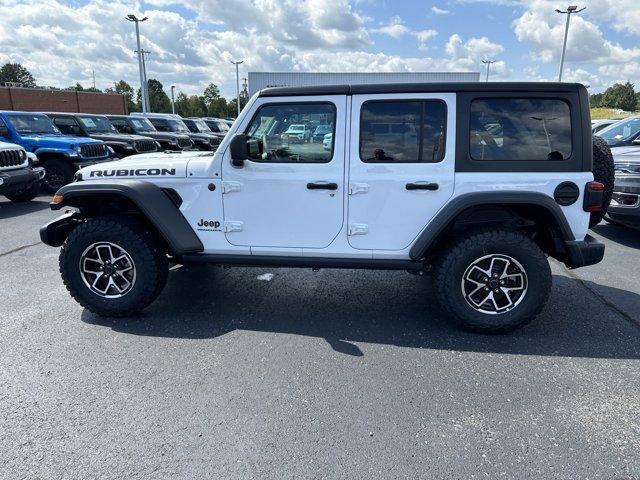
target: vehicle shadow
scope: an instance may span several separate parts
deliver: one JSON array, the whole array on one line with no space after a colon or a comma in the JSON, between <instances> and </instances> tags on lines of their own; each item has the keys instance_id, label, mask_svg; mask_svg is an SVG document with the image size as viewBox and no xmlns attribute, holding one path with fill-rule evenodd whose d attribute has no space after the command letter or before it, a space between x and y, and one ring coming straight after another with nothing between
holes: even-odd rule
<instances>
[{"instance_id":1,"label":"vehicle shadow","mask_svg":"<svg viewBox=\"0 0 640 480\"><path fill-rule=\"evenodd\" d=\"M554 275L554 287L549 304L532 324L510 335L482 335L460 329L436 306L431 279L413 276L403 272L387 272L327 270L317 274L293 269L275 270L277 276L270 282L256 280L266 269L238 268L230 269L202 265L185 267L171 274L169 283L160 298L139 317L120 319L101 318L87 311L81 315L84 322L111 328L115 331L135 335L196 339L215 338L235 330L245 330L291 334L322 338L338 353L355 356L364 355L357 343L387 344L403 347L512 354L601 358L640 358L640 326L622 318L576 281L560 275ZM634 297L631 301L640 302L640 296L630 292L624 293Z\"/></svg>"},{"instance_id":2,"label":"vehicle shadow","mask_svg":"<svg viewBox=\"0 0 640 480\"><path fill-rule=\"evenodd\" d=\"M602 236L610 240L627 247L632 248L640 249L640 231L636 229L628 227L604 223L601 223L592 228L593 231Z\"/></svg>"},{"instance_id":3,"label":"vehicle shadow","mask_svg":"<svg viewBox=\"0 0 640 480\"><path fill-rule=\"evenodd\" d=\"M0 201L0 220L12 218L30 214L34 212L44 210L49 208L49 198L36 197L37 198L28 202L20 203L8 201Z\"/></svg>"}]
</instances>

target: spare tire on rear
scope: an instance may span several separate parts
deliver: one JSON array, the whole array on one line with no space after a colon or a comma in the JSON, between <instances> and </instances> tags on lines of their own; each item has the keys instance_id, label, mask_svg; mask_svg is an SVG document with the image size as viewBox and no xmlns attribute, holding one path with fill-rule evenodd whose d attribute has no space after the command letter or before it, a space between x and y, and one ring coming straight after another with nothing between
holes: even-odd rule
<instances>
[{"instance_id":1,"label":"spare tire on rear","mask_svg":"<svg viewBox=\"0 0 640 480\"><path fill-rule=\"evenodd\" d=\"M593 170L594 180L604 185L603 196L603 202L601 211L591 213L589 225L590 228L601 222L609 206L612 196L615 178L614 171L614 160L610 149L605 140L598 136L593 136Z\"/></svg>"}]
</instances>

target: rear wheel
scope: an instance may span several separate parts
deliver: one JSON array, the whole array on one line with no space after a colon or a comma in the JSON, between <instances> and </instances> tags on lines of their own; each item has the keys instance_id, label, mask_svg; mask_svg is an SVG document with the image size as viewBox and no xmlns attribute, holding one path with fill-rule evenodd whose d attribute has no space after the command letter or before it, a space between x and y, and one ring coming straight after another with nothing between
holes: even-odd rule
<instances>
[{"instance_id":1,"label":"rear wheel","mask_svg":"<svg viewBox=\"0 0 640 480\"><path fill-rule=\"evenodd\" d=\"M47 160L43 166L46 173L42 182L43 188L48 194L53 194L63 186L72 182L73 180L75 170L73 166L62 160Z\"/></svg>"},{"instance_id":2,"label":"rear wheel","mask_svg":"<svg viewBox=\"0 0 640 480\"><path fill-rule=\"evenodd\" d=\"M593 138L593 170L594 180L604 185L602 211L591 213L589 225L590 228L601 222L606 213L612 198L615 178L614 165L614 160L610 148L604 139L595 135Z\"/></svg>"},{"instance_id":3,"label":"rear wheel","mask_svg":"<svg viewBox=\"0 0 640 480\"><path fill-rule=\"evenodd\" d=\"M38 195L40 188L40 182L34 182L31 186L22 190L17 191L10 193L4 194L8 199L13 202L27 202L32 200Z\"/></svg>"},{"instance_id":4,"label":"rear wheel","mask_svg":"<svg viewBox=\"0 0 640 480\"><path fill-rule=\"evenodd\" d=\"M166 282L168 271L168 261L154 235L137 222L126 218L104 217L89 220L77 227L69 236L62 247L59 260L60 270L64 283L71 294L83 307L101 316L121 317L136 314L149 305L160 293Z\"/></svg>"},{"instance_id":5,"label":"rear wheel","mask_svg":"<svg viewBox=\"0 0 640 480\"><path fill-rule=\"evenodd\" d=\"M491 333L499 333L511 331L526 325L541 311L548 297L551 284L551 274L548 262L544 254L536 244L523 234L508 230L498 229L475 233L452 243L436 265L435 276L437 297L443 309L462 325L473 330Z\"/></svg>"}]
</instances>

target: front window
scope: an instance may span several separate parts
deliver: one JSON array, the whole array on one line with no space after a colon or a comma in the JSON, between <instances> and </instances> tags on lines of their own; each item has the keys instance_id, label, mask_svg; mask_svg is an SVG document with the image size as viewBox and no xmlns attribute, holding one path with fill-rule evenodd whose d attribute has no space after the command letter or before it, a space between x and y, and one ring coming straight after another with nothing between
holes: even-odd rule
<instances>
[{"instance_id":1,"label":"front window","mask_svg":"<svg viewBox=\"0 0 640 480\"><path fill-rule=\"evenodd\" d=\"M610 145L614 144L628 142L636 138L640 132L640 117L633 117L614 124L598 132L598 136L604 139Z\"/></svg>"},{"instance_id":2,"label":"front window","mask_svg":"<svg viewBox=\"0 0 640 480\"><path fill-rule=\"evenodd\" d=\"M473 160L496 161L538 161L542 160L557 161L568 159L572 152L572 141L571 122L569 105L565 101L556 99L517 99L496 98L492 99L480 99L472 101L470 115L470 153Z\"/></svg>"},{"instance_id":3,"label":"front window","mask_svg":"<svg viewBox=\"0 0 640 480\"><path fill-rule=\"evenodd\" d=\"M178 119L167 119L151 118L150 121L155 128L160 131L171 132L190 133L190 131L183 121Z\"/></svg>"},{"instance_id":4,"label":"front window","mask_svg":"<svg viewBox=\"0 0 640 480\"><path fill-rule=\"evenodd\" d=\"M148 119L144 118L130 118L129 121L137 133L138 132L153 132L157 129L150 123Z\"/></svg>"},{"instance_id":5,"label":"front window","mask_svg":"<svg viewBox=\"0 0 640 480\"><path fill-rule=\"evenodd\" d=\"M8 118L12 126L21 134L60 134L60 132L48 116L35 114L7 114Z\"/></svg>"},{"instance_id":6,"label":"front window","mask_svg":"<svg viewBox=\"0 0 640 480\"><path fill-rule=\"evenodd\" d=\"M196 120L192 120L196 127L199 133L211 133L211 130L203 120L199 119L194 119Z\"/></svg>"},{"instance_id":7,"label":"front window","mask_svg":"<svg viewBox=\"0 0 640 480\"><path fill-rule=\"evenodd\" d=\"M106 117L96 116L80 116L79 119L83 126L88 133L117 133L117 131Z\"/></svg>"},{"instance_id":8,"label":"front window","mask_svg":"<svg viewBox=\"0 0 640 480\"><path fill-rule=\"evenodd\" d=\"M333 156L333 141L325 147L319 142L315 142L303 134L308 130L307 125L322 123L327 124L335 124L336 114L336 107L330 103L293 103L291 104L280 104L266 105L260 108L253 119L246 132L248 139L257 141L260 146L260 153L251 158L256 161L291 163L295 162L306 163L325 163L330 162Z\"/></svg>"}]
</instances>

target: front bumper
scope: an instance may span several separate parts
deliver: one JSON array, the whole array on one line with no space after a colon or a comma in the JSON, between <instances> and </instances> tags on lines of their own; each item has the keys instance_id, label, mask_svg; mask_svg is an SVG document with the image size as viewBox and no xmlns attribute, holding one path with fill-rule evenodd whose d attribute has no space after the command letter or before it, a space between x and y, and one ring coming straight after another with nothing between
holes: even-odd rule
<instances>
[{"instance_id":1,"label":"front bumper","mask_svg":"<svg viewBox=\"0 0 640 480\"><path fill-rule=\"evenodd\" d=\"M0 194L11 193L29 188L34 182L38 182L44 178L45 172L42 167L26 167L21 169L0 172Z\"/></svg>"},{"instance_id":2,"label":"front bumper","mask_svg":"<svg viewBox=\"0 0 640 480\"><path fill-rule=\"evenodd\" d=\"M616 174L613 197L607 211L606 216L613 221L627 225L640 227L640 174L633 173L631 174Z\"/></svg>"},{"instance_id":3,"label":"front bumper","mask_svg":"<svg viewBox=\"0 0 640 480\"><path fill-rule=\"evenodd\" d=\"M567 267L573 269L599 263L603 258L605 249L605 245L589 235L586 235L584 240L576 241L569 241L565 242L567 252L567 256L564 262Z\"/></svg>"}]
</instances>

